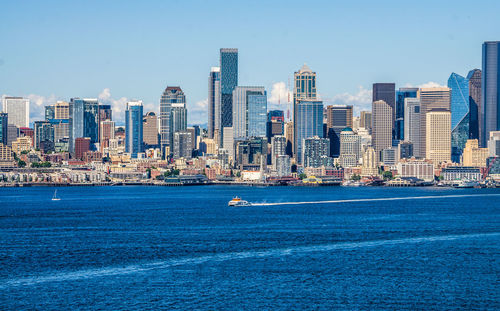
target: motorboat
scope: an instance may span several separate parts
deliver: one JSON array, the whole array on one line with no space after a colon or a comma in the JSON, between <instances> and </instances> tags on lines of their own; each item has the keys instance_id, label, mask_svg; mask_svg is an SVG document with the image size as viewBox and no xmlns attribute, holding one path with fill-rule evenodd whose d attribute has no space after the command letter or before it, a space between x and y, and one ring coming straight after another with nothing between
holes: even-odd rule
<instances>
[{"instance_id":1,"label":"motorboat","mask_svg":"<svg viewBox=\"0 0 500 311\"><path fill-rule=\"evenodd\" d=\"M456 184L453 186L456 188L472 188L477 187L479 186L479 182L471 180L461 180Z\"/></svg>"},{"instance_id":2,"label":"motorboat","mask_svg":"<svg viewBox=\"0 0 500 311\"><path fill-rule=\"evenodd\" d=\"M242 200L242 199L238 197L234 197L231 201L228 202L228 206L251 206L251 203L247 202L249 201Z\"/></svg>"}]
</instances>

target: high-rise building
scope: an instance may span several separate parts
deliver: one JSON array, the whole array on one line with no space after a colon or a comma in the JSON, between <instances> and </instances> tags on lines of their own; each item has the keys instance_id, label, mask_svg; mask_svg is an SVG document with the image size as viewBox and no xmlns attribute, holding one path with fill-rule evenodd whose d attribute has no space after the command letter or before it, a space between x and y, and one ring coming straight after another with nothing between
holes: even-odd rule
<instances>
[{"instance_id":1,"label":"high-rise building","mask_svg":"<svg viewBox=\"0 0 500 311\"><path fill-rule=\"evenodd\" d=\"M305 125L299 121L299 118L304 121L305 121L303 117L299 116L299 104L302 100L304 103L311 102L309 103L317 102L316 81L316 73L311 70L305 63L300 70L294 73L294 82L293 105L293 120L294 130L293 153L297 161L300 163L301 151L301 142L304 137L299 137L299 127ZM321 103L321 121L315 120L315 122L320 122L322 128L323 120L322 116L323 112L323 108ZM318 126L316 123L314 127ZM318 133L314 135L321 135ZM313 135L308 137L315 136Z\"/></svg>"},{"instance_id":2,"label":"high-rise building","mask_svg":"<svg viewBox=\"0 0 500 311\"><path fill-rule=\"evenodd\" d=\"M181 88L176 86L168 86L163 93L160 100L160 143L163 155L167 156L165 149L166 146L172 147L173 141L173 134L177 131L185 131L187 126L187 121L186 98Z\"/></svg>"},{"instance_id":3,"label":"high-rise building","mask_svg":"<svg viewBox=\"0 0 500 311\"><path fill-rule=\"evenodd\" d=\"M486 160L489 156L489 152L488 148L480 148L477 139L470 139L472 140L467 140L466 144L463 150L462 161L462 166L481 167L486 167Z\"/></svg>"},{"instance_id":4,"label":"high-rise building","mask_svg":"<svg viewBox=\"0 0 500 311\"><path fill-rule=\"evenodd\" d=\"M34 121L34 137L35 135L34 144L34 148L43 150L46 152L53 149L54 145L54 128L49 121Z\"/></svg>"},{"instance_id":5,"label":"high-rise building","mask_svg":"<svg viewBox=\"0 0 500 311\"><path fill-rule=\"evenodd\" d=\"M284 136L286 137L287 141L286 154L290 156L290 158L293 154L294 134L294 128L293 121L290 121L286 123L284 129Z\"/></svg>"},{"instance_id":6,"label":"high-rise building","mask_svg":"<svg viewBox=\"0 0 500 311\"><path fill-rule=\"evenodd\" d=\"M450 109L451 93L449 88L445 87L439 87L435 88L422 88L420 91L420 147L419 155L423 157L427 155L426 148L426 141L427 143L426 134L426 118L428 112L434 109L445 109L449 111Z\"/></svg>"},{"instance_id":7,"label":"high-rise building","mask_svg":"<svg viewBox=\"0 0 500 311\"><path fill-rule=\"evenodd\" d=\"M55 106L53 105L48 105L46 106L45 107L45 120L48 120L55 119Z\"/></svg>"},{"instance_id":8,"label":"high-rise building","mask_svg":"<svg viewBox=\"0 0 500 311\"><path fill-rule=\"evenodd\" d=\"M490 136L488 141L489 157L500 157L500 131L490 131Z\"/></svg>"},{"instance_id":9,"label":"high-rise building","mask_svg":"<svg viewBox=\"0 0 500 311\"><path fill-rule=\"evenodd\" d=\"M368 130L370 133L371 129L371 118L372 116L371 111L361 111L360 114L360 128L364 128Z\"/></svg>"},{"instance_id":10,"label":"high-rise building","mask_svg":"<svg viewBox=\"0 0 500 311\"><path fill-rule=\"evenodd\" d=\"M294 144L296 150L295 154L296 160L298 164L303 164L302 160L304 139L316 136L323 137L323 105L322 101L301 99L297 101L295 108L295 119L294 123L295 127Z\"/></svg>"},{"instance_id":11,"label":"high-rise building","mask_svg":"<svg viewBox=\"0 0 500 311\"><path fill-rule=\"evenodd\" d=\"M145 146L150 147L156 147L158 144L158 118L154 112L148 112L143 118L143 139Z\"/></svg>"},{"instance_id":12,"label":"high-rise building","mask_svg":"<svg viewBox=\"0 0 500 311\"><path fill-rule=\"evenodd\" d=\"M427 112L426 121L426 159L431 160L435 165L439 165L441 163L451 161L451 114L449 110L444 108L436 108Z\"/></svg>"},{"instance_id":13,"label":"high-rise building","mask_svg":"<svg viewBox=\"0 0 500 311\"><path fill-rule=\"evenodd\" d=\"M278 177L291 176L291 160L289 156L287 155L281 155L277 157L275 161L275 167L276 173Z\"/></svg>"},{"instance_id":14,"label":"high-rise building","mask_svg":"<svg viewBox=\"0 0 500 311\"><path fill-rule=\"evenodd\" d=\"M286 147L287 141L285 137L283 136L273 136L271 139L271 162L274 168L276 168L276 160L278 156L286 155Z\"/></svg>"},{"instance_id":15,"label":"high-rise building","mask_svg":"<svg viewBox=\"0 0 500 311\"><path fill-rule=\"evenodd\" d=\"M347 126L340 134L340 158L339 156L340 165L345 168L348 167L354 167L358 165L359 160L361 156L361 137L355 133L354 133L352 129Z\"/></svg>"},{"instance_id":16,"label":"high-rise building","mask_svg":"<svg viewBox=\"0 0 500 311\"><path fill-rule=\"evenodd\" d=\"M13 97L5 96L2 98L3 106L3 112L9 114L9 123L17 126L18 127L29 127L30 103L29 99L24 98L20 97Z\"/></svg>"},{"instance_id":17,"label":"high-rise building","mask_svg":"<svg viewBox=\"0 0 500 311\"><path fill-rule=\"evenodd\" d=\"M368 146L364 152L363 155L363 159L362 168L361 172L362 176L376 176L378 173L378 162L375 150L372 146Z\"/></svg>"},{"instance_id":18,"label":"high-rise building","mask_svg":"<svg viewBox=\"0 0 500 311\"><path fill-rule=\"evenodd\" d=\"M99 105L99 122L101 121L108 120L112 120L112 109L111 105Z\"/></svg>"},{"instance_id":19,"label":"high-rise building","mask_svg":"<svg viewBox=\"0 0 500 311\"><path fill-rule=\"evenodd\" d=\"M233 92L238 83L238 49L230 48L222 48L220 51L220 105L221 127L231 127L233 120Z\"/></svg>"},{"instance_id":20,"label":"high-rise building","mask_svg":"<svg viewBox=\"0 0 500 311\"><path fill-rule=\"evenodd\" d=\"M330 141L330 156L337 157L340 155L340 136L342 131L346 128L351 128L352 131L353 123L353 106L349 105L329 105L326 110L327 130L327 136Z\"/></svg>"},{"instance_id":21,"label":"high-rise building","mask_svg":"<svg viewBox=\"0 0 500 311\"><path fill-rule=\"evenodd\" d=\"M143 108L142 101L131 101L127 103L125 113L125 152L130 153L132 158L137 158L138 154L144 152L143 143L143 124L142 120L143 116Z\"/></svg>"},{"instance_id":22,"label":"high-rise building","mask_svg":"<svg viewBox=\"0 0 500 311\"><path fill-rule=\"evenodd\" d=\"M414 149L414 145L412 142L406 141L402 141L398 144L397 153L397 160L410 158L414 156L413 149Z\"/></svg>"},{"instance_id":23,"label":"high-rise building","mask_svg":"<svg viewBox=\"0 0 500 311\"><path fill-rule=\"evenodd\" d=\"M268 139L268 142L271 142L271 138L274 136L279 135L283 135L284 133L284 112L281 110L272 110L267 113L266 135Z\"/></svg>"},{"instance_id":24,"label":"high-rise building","mask_svg":"<svg viewBox=\"0 0 500 311\"><path fill-rule=\"evenodd\" d=\"M12 142L16 140L19 136L19 128L16 126L12 124L8 124L7 135L7 144L10 148L12 146Z\"/></svg>"},{"instance_id":25,"label":"high-rise building","mask_svg":"<svg viewBox=\"0 0 500 311\"><path fill-rule=\"evenodd\" d=\"M71 98L69 105L69 151L74 154L75 150L75 138L86 137L90 138L90 147L92 150L92 144L98 142L99 134L98 136L99 124L98 103L97 99L89 99Z\"/></svg>"},{"instance_id":26,"label":"high-rise building","mask_svg":"<svg viewBox=\"0 0 500 311\"><path fill-rule=\"evenodd\" d=\"M101 151L101 153L104 153L104 149L110 147L109 140L115 138L115 122L110 120L105 120L100 122L100 128L99 133L100 137L99 139Z\"/></svg>"},{"instance_id":27,"label":"high-rise building","mask_svg":"<svg viewBox=\"0 0 500 311\"><path fill-rule=\"evenodd\" d=\"M266 137L267 104L267 94L264 87L238 86L234 89L232 103L233 101L233 134L235 139L241 138L258 137Z\"/></svg>"},{"instance_id":28,"label":"high-rise building","mask_svg":"<svg viewBox=\"0 0 500 311\"><path fill-rule=\"evenodd\" d=\"M395 132L395 139L399 140L403 140L405 131L404 127L405 123L405 98L419 98L419 88L400 88L396 93L396 106L394 130Z\"/></svg>"},{"instance_id":29,"label":"high-rise building","mask_svg":"<svg viewBox=\"0 0 500 311\"><path fill-rule=\"evenodd\" d=\"M320 167L324 163L323 159L328 158L330 152L329 151L330 144L328 138L321 138L317 136L312 137L303 138L303 148L302 152L303 166L306 167Z\"/></svg>"},{"instance_id":30,"label":"high-rise building","mask_svg":"<svg viewBox=\"0 0 500 311\"><path fill-rule=\"evenodd\" d=\"M91 139L87 137L79 137L75 139L75 158L81 160L83 160L85 153L89 151L91 143Z\"/></svg>"},{"instance_id":31,"label":"high-rise building","mask_svg":"<svg viewBox=\"0 0 500 311\"><path fill-rule=\"evenodd\" d=\"M451 145L452 151L451 160L454 162L459 163L464 148L467 140L469 139L470 127L470 113L469 90L469 81L464 77L453 72L448 79L448 86L451 90L450 111L451 109Z\"/></svg>"},{"instance_id":32,"label":"high-rise building","mask_svg":"<svg viewBox=\"0 0 500 311\"><path fill-rule=\"evenodd\" d=\"M490 41L488 42L484 42L482 48L482 91L480 117L483 121L481 133L481 147L486 147L490 131L496 131L500 130L500 41Z\"/></svg>"},{"instance_id":33,"label":"high-rise building","mask_svg":"<svg viewBox=\"0 0 500 311\"><path fill-rule=\"evenodd\" d=\"M54 119L61 120L68 120L69 118L69 103L67 102L61 101L57 101L54 105Z\"/></svg>"},{"instance_id":34,"label":"high-rise building","mask_svg":"<svg viewBox=\"0 0 500 311\"><path fill-rule=\"evenodd\" d=\"M405 110L404 125L404 140L412 143L413 147L413 155L416 157L424 157L424 155L420 154L420 132L421 128L420 121L421 123L420 108L420 99L416 98L404 98L405 105L404 112Z\"/></svg>"},{"instance_id":35,"label":"high-rise building","mask_svg":"<svg viewBox=\"0 0 500 311\"><path fill-rule=\"evenodd\" d=\"M267 139L258 137L258 138L243 139L241 140L235 140L235 151L236 149L235 162L236 166L241 170L254 170L252 171L260 170L261 165L268 162L266 158L268 148Z\"/></svg>"},{"instance_id":36,"label":"high-rise building","mask_svg":"<svg viewBox=\"0 0 500 311\"><path fill-rule=\"evenodd\" d=\"M7 145L8 135L8 114L6 113L0 113L0 143L1 143L6 146Z\"/></svg>"},{"instance_id":37,"label":"high-rise building","mask_svg":"<svg viewBox=\"0 0 500 311\"><path fill-rule=\"evenodd\" d=\"M230 160L233 161L235 160L235 148L233 132L233 128L231 127L224 127L223 130L223 149L227 150L229 155Z\"/></svg>"},{"instance_id":38,"label":"high-rise building","mask_svg":"<svg viewBox=\"0 0 500 311\"><path fill-rule=\"evenodd\" d=\"M372 90L372 102L382 100L391 107L392 111L392 123L391 128L394 129L394 124L396 111L395 100L395 83L374 83Z\"/></svg>"},{"instance_id":39,"label":"high-rise building","mask_svg":"<svg viewBox=\"0 0 500 311\"><path fill-rule=\"evenodd\" d=\"M178 131L174 133L174 139L173 152L174 158L178 159L179 158L191 158L192 154L192 133L185 131ZM213 151L209 153L216 154ZM208 139L212 141L214 140L212 139Z\"/></svg>"},{"instance_id":40,"label":"high-rise building","mask_svg":"<svg viewBox=\"0 0 500 311\"><path fill-rule=\"evenodd\" d=\"M469 130L469 139L478 139L480 142L482 124L482 120L480 117L482 108L481 107L481 93L482 77L482 73L480 69L474 69L469 72L467 76L469 92L469 109L470 113Z\"/></svg>"},{"instance_id":41,"label":"high-rise building","mask_svg":"<svg viewBox=\"0 0 500 311\"><path fill-rule=\"evenodd\" d=\"M392 123L393 112L391 106L382 100L379 100L372 103L372 144L376 154L377 160L378 162L380 158L380 151L384 149L392 147Z\"/></svg>"},{"instance_id":42,"label":"high-rise building","mask_svg":"<svg viewBox=\"0 0 500 311\"><path fill-rule=\"evenodd\" d=\"M220 93L220 67L212 67L209 75L208 82L208 125L207 123L208 137L210 138L214 138L214 132L216 129L220 131L221 127L220 102L221 104Z\"/></svg>"}]
</instances>

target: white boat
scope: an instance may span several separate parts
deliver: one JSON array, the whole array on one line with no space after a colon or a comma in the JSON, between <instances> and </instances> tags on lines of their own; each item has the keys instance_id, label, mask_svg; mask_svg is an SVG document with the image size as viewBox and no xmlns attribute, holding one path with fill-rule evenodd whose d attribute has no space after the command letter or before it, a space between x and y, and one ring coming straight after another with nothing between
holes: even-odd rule
<instances>
[{"instance_id":1,"label":"white boat","mask_svg":"<svg viewBox=\"0 0 500 311\"><path fill-rule=\"evenodd\" d=\"M238 197L234 197L231 201L228 202L228 206L251 206L251 203L247 202L249 201L242 200Z\"/></svg>"},{"instance_id":2,"label":"white boat","mask_svg":"<svg viewBox=\"0 0 500 311\"><path fill-rule=\"evenodd\" d=\"M456 188L473 188L479 186L479 182L471 180L461 180L456 184L453 186Z\"/></svg>"},{"instance_id":3,"label":"white boat","mask_svg":"<svg viewBox=\"0 0 500 311\"><path fill-rule=\"evenodd\" d=\"M58 201L61 199L57 197L57 190L55 190L54 195L52 198L52 201Z\"/></svg>"}]
</instances>

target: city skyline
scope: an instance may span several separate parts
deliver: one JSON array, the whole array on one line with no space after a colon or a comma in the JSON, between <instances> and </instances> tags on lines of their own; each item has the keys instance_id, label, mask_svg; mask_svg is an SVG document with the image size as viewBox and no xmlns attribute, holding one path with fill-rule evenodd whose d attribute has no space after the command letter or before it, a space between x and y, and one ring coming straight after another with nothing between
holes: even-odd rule
<instances>
[{"instance_id":1,"label":"city skyline","mask_svg":"<svg viewBox=\"0 0 500 311\"><path fill-rule=\"evenodd\" d=\"M104 104L112 104L118 125L123 123L126 102L135 99L143 100L145 111L159 112L159 91L167 85L179 85L185 91L190 124L206 124L208 111L206 77L211 67L218 65L220 47L239 48L239 85L263 85L268 93L269 108L287 110L283 105L287 99L288 79L293 80L293 72L306 63L318 73L318 96L326 104L352 104L356 115L362 110L370 110L371 98L371 84L377 82L395 82L397 87L422 86L431 82L444 86L450 73L455 72L462 75L475 68L481 68L481 42L494 39L496 26L484 23L498 20L486 18L497 10L498 3L486 1L491 9L474 15L482 6L473 7L449 2L434 4L436 10L443 9L447 14L425 16L426 22L421 24L418 16L398 13L410 6L393 2L376 9L372 3L365 3L367 13L356 9L350 4L327 4L324 13L314 4L301 11L294 2L287 5L267 4L261 24L249 29L243 27L246 20L238 20L238 3L228 6L199 4L196 9L190 8L190 16L179 25L190 22L195 25L180 30L173 23L187 14L183 9L187 4L177 3L168 5L182 12L168 21L145 21L139 26L133 21L129 25L115 20L146 11L153 18L152 8L165 9L161 3L126 5L121 8L103 4L96 14L100 27L73 21L79 16L88 12L91 6L74 6L70 8L64 5L40 7L36 3L22 11L26 18L16 22L15 5L5 4L6 16L0 23L10 27L0 27L0 39L4 45L26 42L36 45L36 54L31 47L21 51L17 48L5 49L0 55L0 95L22 96L31 99L31 122L43 119L43 106L74 97L97 98ZM202 38L205 30L194 34L192 30L196 24L206 22L217 7L222 14L231 8L236 29L226 29L222 39L214 36L212 41L200 40L190 44L193 38ZM302 48L291 48L293 42L307 30L302 29L297 33L292 30L294 16L305 13L316 14L316 25L324 26L312 32ZM391 16L402 27L376 38L368 26L376 18ZM168 30L162 30L164 25L179 34L180 48L161 51L161 44L152 43ZM390 48L389 42L398 47L423 41L427 47L424 52L419 49L404 49L404 54ZM341 28L340 34L334 31L347 17L355 21L350 29ZM265 27L275 27L284 24L276 35L256 36L260 32L266 35ZM126 36L113 23L123 25L125 31L131 27L137 27ZM257 40L273 49L259 49L254 46ZM72 32L58 26L66 21ZM280 37L284 44L275 44L273 37ZM111 38L112 46L105 45L105 38ZM380 23L379 32L390 25ZM65 15L69 12L74 13L69 22ZM95 44L95 49L77 47ZM41 13L46 13L43 18L32 18ZM67 48L72 50L72 57L68 57ZM142 44L131 46L135 39ZM318 48L310 50L310 44L315 44ZM482 29L478 37L474 29ZM276 14L282 10L288 14ZM279 100L282 107L276 107ZM233 35L239 31L241 36Z\"/></svg>"}]
</instances>

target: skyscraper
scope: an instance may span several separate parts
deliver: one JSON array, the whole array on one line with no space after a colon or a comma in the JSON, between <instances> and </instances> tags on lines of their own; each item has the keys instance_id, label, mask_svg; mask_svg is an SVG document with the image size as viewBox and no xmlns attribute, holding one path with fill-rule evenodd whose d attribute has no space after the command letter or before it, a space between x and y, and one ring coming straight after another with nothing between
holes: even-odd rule
<instances>
[{"instance_id":1,"label":"skyscraper","mask_svg":"<svg viewBox=\"0 0 500 311\"><path fill-rule=\"evenodd\" d=\"M425 155L420 154L420 133L421 127L420 123L421 119L420 112L420 99L416 98L404 98L405 105L404 112L405 110L404 125L404 140L412 143L413 147L413 152L412 152L415 157L424 157Z\"/></svg>"},{"instance_id":2,"label":"skyscraper","mask_svg":"<svg viewBox=\"0 0 500 311\"><path fill-rule=\"evenodd\" d=\"M181 131L185 130L187 126L187 121L182 124L184 120L184 116L187 120L187 113L185 108L186 102L185 96L181 88L177 86L167 86L161 97L160 102L160 143L163 156L166 157L165 151L165 147L168 147L172 148L173 140L173 134L176 130ZM173 121L174 117L173 111L175 107L175 114L176 120ZM184 129L180 126L184 124Z\"/></svg>"},{"instance_id":3,"label":"skyscraper","mask_svg":"<svg viewBox=\"0 0 500 311\"><path fill-rule=\"evenodd\" d=\"M234 89L232 103L233 101L233 134L235 139L241 138L258 137L266 137L267 104L267 94L264 87L238 86Z\"/></svg>"},{"instance_id":4,"label":"skyscraper","mask_svg":"<svg viewBox=\"0 0 500 311\"><path fill-rule=\"evenodd\" d=\"M361 139L359 135L355 134L351 128L347 127L347 128L343 129L340 135L340 155L339 159L341 167L355 167L358 163L361 156Z\"/></svg>"},{"instance_id":5,"label":"skyscraper","mask_svg":"<svg viewBox=\"0 0 500 311\"><path fill-rule=\"evenodd\" d=\"M449 162L451 159L451 114L448 109L440 108L436 108L427 112L426 121L426 159L431 160L436 165L445 162Z\"/></svg>"},{"instance_id":6,"label":"skyscraper","mask_svg":"<svg viewBox=\"0 0 500 311\"><path fill-rule=\"evenodd\" d=\"M483 121L481 133L481 147L486 147L489 136L491 131L496 131L500 130L500 41L491 41L489 42L484 42L482 48L482 80L481 113L480 117Z\"/></svg>"},{"instance_id":7,"label":"skyscraper","mask_svg":"<svg viewBox=\"0 0 500 311\"><path fill-rule=\"evenodd\" d=\"M86 137L90 138L90 143L91 145L97 142L99 137L98 133L99 127L98 103L97 99L89 99L71 98L69 105L69 151L74 154L75 148L74 144L76 138Z\"/></svg>"},{"instance_id":8,"label":"skyscraper","mask_svg":"<svg viewBox=\"0 0 500 311\"><path fill-rule=\"evenodd\" d=\"M127 103L125 113L125 152L130 153L132 158L137 158L138 154L144 152L143 145L143 124L142 120L143 116L143 108L142 101L131 101Z\"/></svg>"},{"instance_id":9,"label":"skyscraper","mask_svg":"<svg viewBox=\"0 0 500 311\"><path fill-rule=\"evenodd\" d=\"M158 144L158 119L155 113L153 112L148 112L143 118L143 138L144 144L148 147L156 147Z\"/></svg>"},{"instance_id":10,"label":"skyscraper","mask_svg":"<svg viewBox=\"0 0 500 311\"><path fill-rule=\"evenodd\" d=\"M482 125L482 120L480 116L482 108L481 107L481 96L482 74L481 70L477 69L473 69L468 73L467 78L469 85L469 108L470 112L469 131L469 139L477 139L480 141Z\"/></svg>"},{"instance_id":11,"label":"skyscraper","mask_svg":"<svg viewBox=\"0 0 500 311\"><path fill-rule=\"evenodd\" d=\"M111 105L99 105L99 122L106 120L112 120L112 109Z\"/></svg>"},{"instance_id":12,"label":"skyscraper","mask_svg":"<svg viewBox=\"0 0 500 311\"><path fill-rule=\"evenodd\" d=\"M0 143L4 144L2 145L7 145L8 137L8 114L6 113L0 113Z\"/></svg>"},{"instance_id":13,"label":"skyscraper","mask_svg":"<svg viewBox=\"0 0 500 311\"><path fill-rule=\"evenodd\" d=\"M284 155L286 155L286 141L287 141L285 137L277 135L278 136L273 136L271 139L271 163L276 170L276 161L277 157Z\"/></svg>"},{"instance_id":14,"label":"skyscraper","mask_svg":"<svg viewBox=\"0 0 500 311\"><path fill-rule=\"evenodd\" d=\"M462 152L469 137L470 127L470 113L469 90L469 81L462 76L452 72L448 80L448 86L451 90L450 111L451 109L451 146L452 150L451 159L454 162L459 163Z\"/></svg>"},{"instance_id":15,"label":"skyscraper","mask_svg":"<svg viewBox=\"0 0 500 311\"><path fill-rule=\"evenodd\" d=\"M174 158L191 158L192 154L192 133L185 131L179 131L174 133L174 143L173 152Z\"/></svg>"},{"instance_id":16,"label":"skyscraper","mask_svg":"<svg viewBox=\"0 0 500 311\"><path fill-rule=\"evenodd\" d=\"M329 105L326 110L327 118L327 136L330 141L330 156L337 157L340 155L340 136L342 131L346 128L353 128L353 106L349 105Z\"/></svg>"},{"instance_id":17,"label":"skyscraper","mask_svg":"<svg viewBox=\"0 0 500 311\"><path fill-rule=\"evenodd\" d=\"M99 132L100 138L99 138L101 153L104 153L104 149L109 147L109 143L110 139L114 139L115 137L115 122L110 120L105 120L100 122L100 128Z\"/></svg>"},{"instance_id":18,"label":"skyscraper","mask_svg":"<svg viewBox=\"0 0 500 311\"><path fill-rule=\"evenodd\" d=\"M363 128L367 129L370 133L371 129L371 115L372 117L371 111L361 111L360 114L360 127Z\"/></svg>"},{"instance_id":19,"label":"skyscraper","mask_svg":"<svg viewBox=\"0 0 500 311\"><path fill-rule=\"evenodd\" d=\"M323 102L315 100L301 99L302 100L297 100L294 113L296 117L294 123L296 131L296 136L294 134L295 156L297 163L302 164L302 154L304 139L315 136L322 137L323 135Z\"/></svg>"},{"instance_id":20,"label":"skyscraper","mask_svg":"<svg viewBox=\"0 0 500 311\"><path fill-rule=\"evenodd\" d=\"M446 87L439 87L435 88L422 88L420 91L420 118L420 150L419 154L422 156L426 156L426 120L427 114L430 110L435 109L445 109L450 110L450 102L451 98L450 89Z\"/></svg>"},{"instance_id":21,"label":"skyscraper","mask_svg":"<svg viewBox=\"0 0 500 311\"><path fill-rule=\"evenodd\" d=\"M317 136L312 137L303 138L303 148L302 152L303 166L306 167L320 167L323 163L323 159L327 158L329 154L329 142L327 138L321 138Z\"/></svg>"},{"instance_id":22,"label":"skyscraper","mask_svg":"<svg viewBox=\"0 0 500 311\"><path fill-rule=\"evenodd\" d=\"M392 147L392 122L393 112L391 106L381 99L372 103L372 143L376 156L378 162L380 158L380 152L384 149Z\"/></svg>"},{"instance_id":23,"label":"skyscraper","mask_svg":"<svg viewBox=\"0 0 500 311\"><path fill-rule=\"evenodd\" d=\"M209 75L208 82L208 122L207 126L208 132L208 138L214 138L214 132L216 129L220 131L221 118L220 117L220 67L212 67ZM217 142L218 144L221 142Z\"/></svg>"},{"instance_id":24,"label":"skyscraper","mask_svg":"<svg viewBox=\"0 0 500 311\"><path fill-rule=\"evenodd\" d=\"M222 48L220 51L220 105L221 127L231 127L233 119L233 105L232 101L234 88L238 85L238 49L230 48Z\"/></svg>"},{"instance_id":25,"label":"skyscraper","mask_svg":"<svg viewBox=\"0 0 500 311\"><path fill-rule=\"evenodd\" d=\"M405 98L419 98L419 88L400 88L396 93L396 103L395 122L394 126L395 136L394 138L398 140L403 140L405 131L404 129L405 119L404 121L405 115Z\"/></svg>"},{"instance_id":26,"label":"skyscraper","mask_svg":"<svg viewBox=\"0 0 500 311\"><path fill-rule=\"evenodd\" d=\"M394 129L394 124L396 111L395 102L395 83L374 83L372 90L372 102L382 100L390 106L392 110L392 129Z\"/></svg>"},{"instance_id":27,"label":"skyscraper","mask_svg":"<svg viewBox=\"0 0 500 311\"><path fill-rule=\"evenodd\" d=\"M24 98L20 97L13 97L5 96L2 98L3 106L3 112L9 114L9 123L14 125L18 127L29 127L30 103L29 99Z\"/></svg>"},{"instance_id":28,"label":"skyscraper","mask_svg":"<svg viewBox=\"0 0 500 311\"><path fill-rule=\"evenodd\" d=\"M55 105L54 103L54 118L58 120L65 120L69 119L69 103L62 101L57 101Z\"/></svg>"}]
</instances>

